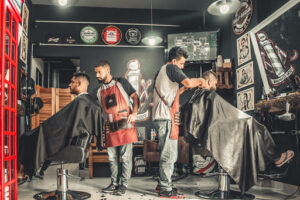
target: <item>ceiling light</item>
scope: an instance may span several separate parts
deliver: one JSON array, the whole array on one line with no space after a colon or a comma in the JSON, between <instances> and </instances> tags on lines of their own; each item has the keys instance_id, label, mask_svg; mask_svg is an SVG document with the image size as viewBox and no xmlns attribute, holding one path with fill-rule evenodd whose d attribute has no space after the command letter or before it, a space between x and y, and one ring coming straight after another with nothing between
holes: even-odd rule
<instances>
[{"instance_id":1,"label":"ceiling light","mask_svg":"<svg viewBox=\"0 0 300 200\"><path fill-rule=\"evenodd\" d=\"M152 7L152 0L151 1L151 17L150 15L151 21L151 30L150 34L146 37L142 39L142 43L146 44L147 45L154 46L162 42L163 40L162 38L156 35L154 35L153 30L153 22Z\"/></svg>"},{"instance_id":2,"label":"ceiling light","mask_svg":"<svg viewBox=\"0 0 300 200\"><path fill-rule=\"evenodd\" d=\"M66 6L68 4L68 0L58 0L58 4L61 6Z\"/></svg>"},{"instance_id":3,"label":"ceiling light","mask_svg":"<svg viewBox=\"0 0 300 200\"><path fill-rule=\"evenodd\" d=\"M220 16L222 15L234 13L238 8L240 5L240 1L238 0L218 0L209 5L209 7L207 9L208 12L213 15Z\"/></svg>"}]
</instances>

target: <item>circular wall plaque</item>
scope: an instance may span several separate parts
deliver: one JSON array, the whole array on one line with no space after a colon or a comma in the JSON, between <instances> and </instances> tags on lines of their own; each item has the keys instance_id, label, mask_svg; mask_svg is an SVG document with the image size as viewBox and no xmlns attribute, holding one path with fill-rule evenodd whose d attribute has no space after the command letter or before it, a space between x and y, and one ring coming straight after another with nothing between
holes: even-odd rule
<instances>
[{"instance_id":1,"label":"circular wall plaque","mask_svg":"<svg viewBox=\"0 0 300 200\"><path fill-rule=\"evenodd\" d=\"M237 10L233 17L232 21L232 25L233 31L236 35L239 35L243 33L247 28L249 26L253 11L252 6L252 0L241 0L241 2L240 6Z\"/></svg>"},{"instance_id":2,"label":"circular wall plaque","mask_svg":"<svg viewBox=\"0 0 300 200\"><path fill-rule=\"evenodd\" d=\"M121 41L122 37L122 33L120 29L115 26L110 25L110 26L105 27L102 32L102 39L105 44L111 45L115 45L119 43Z\"/></svg>"},{"instance_id":3,"label":"circular wall plaque","mask_svg":"<svg viewBox=\"0 0 300 200\"><path fill-rule=\"evenodd\" d=\"M141 39L141 33L139 29L135 28L131 28L127 30L125 36L126 41L130 44L135 45L139 43L140 43Z\"/></svg>"},{"instance_id":4,"label":"circular wall plaque","mask_svg":"<svg viewBox=\"0 0 300 200\"><path fill-rule=\"evenodd\" d=\"M99 36L97 31L94 27L90 26L85 26L87 27L82 28L80 32L80 37L83 42L87 44L92 44L96 42L97 42Z\"/></svg>"}]
</instances>

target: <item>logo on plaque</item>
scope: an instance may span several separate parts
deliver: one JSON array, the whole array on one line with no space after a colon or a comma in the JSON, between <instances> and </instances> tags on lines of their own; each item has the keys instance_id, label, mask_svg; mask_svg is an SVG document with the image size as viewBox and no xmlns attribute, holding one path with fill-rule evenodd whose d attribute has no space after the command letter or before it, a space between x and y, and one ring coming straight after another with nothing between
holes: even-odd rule
<instances>
[{"instance_id":1,"label":"logo on plaque","mask_svg":"<svg viewBox=\"0 0 300 200\"><path fill-rule=\"evenodd\" d=\"M132 45L136 45L136 44L140 43L141 39L141 31L140 33L139 29L135 28L131 28L126 31L125 38L128 43Z\"/></svg>"},{"instance_id":2,"label":"logo on plaque","mask_svg":"<svg viewBox=\"0 0 300 200\"><path fill-rule=\"evenodd\" d=\"M249 26L252 15L253 10L252 7L252 0L241 0L241 2L240 6L237 10L233 17L232 21L232 25L233 31L236 35L239 35L243 33L247 28Z\"/></svg>"},{"instance_id":3,"label":"logo on plaque","mask_svg":"<svg viewBox=\"0 0 300 200\"><path fill-rule=\"evenodd\" d=\"M105 27L102 32L102 39L105 44L111 45L115 45L119 43L121 41L122 37L122 33L120 29L115 26L110 25L110 26Z\"/></svg>"},{"instance_id":4,"label":"logo on plaque","mask_svg":"<svg viewBox=\"0 0 300 200\"><path fill-rule=\"evenodd\" d=\"M80 32L80 37L83 42L87 44L91 44L95 43L98 39L99 36L97 31L94 27L90 26L85 26L87 27L82 28Z\"/></svg>"}]
</instances>

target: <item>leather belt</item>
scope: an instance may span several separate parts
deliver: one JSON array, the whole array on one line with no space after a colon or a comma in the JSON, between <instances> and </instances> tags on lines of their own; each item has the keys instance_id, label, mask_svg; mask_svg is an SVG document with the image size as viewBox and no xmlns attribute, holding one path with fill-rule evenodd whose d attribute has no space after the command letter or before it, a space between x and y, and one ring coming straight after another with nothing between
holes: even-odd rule
<instances>
[{"instance_id":1,"label":"leather belt","mask_svg":"<svg viewBox=\"0 0 300 200\"><path fill-rule=\"evenodd\" d=\"M110 132L114 132L121 129L125 129L134 128L133 124L131 123L128 124L127 121L127 119L123 119L118 121L112 122L107 123L109 124L109 126Z\"/></svg>"}]
</instances>

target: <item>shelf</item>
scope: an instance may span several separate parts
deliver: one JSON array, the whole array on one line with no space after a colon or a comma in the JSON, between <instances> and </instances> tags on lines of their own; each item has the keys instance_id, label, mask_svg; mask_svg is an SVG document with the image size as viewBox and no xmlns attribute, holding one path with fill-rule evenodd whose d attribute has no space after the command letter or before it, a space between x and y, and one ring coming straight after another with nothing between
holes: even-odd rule
<instances>
[{"instance_id":1,"label":"shelf","mask_svg":"<svg viewBox=\"0 0 300 200\"><path fill-rule=\"evenodd\" d=\"M165 46L142 46L126 45L111 45L89 44L59 44L43 43L38 43L38 46L51 46L68 47L95 47L116 48L165 48Z\"/></svg>"}]
</instances>

